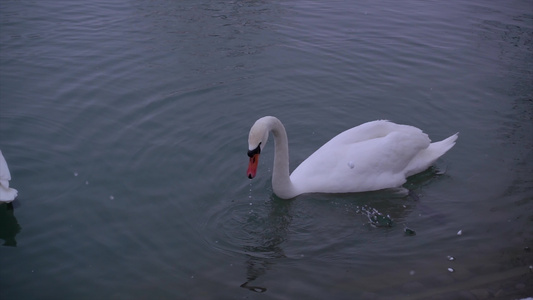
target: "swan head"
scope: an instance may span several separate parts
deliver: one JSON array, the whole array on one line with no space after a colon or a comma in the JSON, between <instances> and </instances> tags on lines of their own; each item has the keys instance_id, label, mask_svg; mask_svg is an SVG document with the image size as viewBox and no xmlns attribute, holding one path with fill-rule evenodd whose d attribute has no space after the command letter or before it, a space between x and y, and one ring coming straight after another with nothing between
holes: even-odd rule
<instances>
[{"instance_id":1,"label":"swan head","mask_svg":"<svg viewBox=\"0 0 533 300\"><path fill-rule=\"evenodd\" d=\"M262 119L257 120L250 130L248 142L249 142L248 155L250 160L247 172L247 177L251 179L255 177L257 169L259 158L261 151L266 143L268 139L269 134L269 130L268 123L265 118L260 118Z\"/></svg>"}]
</instances>

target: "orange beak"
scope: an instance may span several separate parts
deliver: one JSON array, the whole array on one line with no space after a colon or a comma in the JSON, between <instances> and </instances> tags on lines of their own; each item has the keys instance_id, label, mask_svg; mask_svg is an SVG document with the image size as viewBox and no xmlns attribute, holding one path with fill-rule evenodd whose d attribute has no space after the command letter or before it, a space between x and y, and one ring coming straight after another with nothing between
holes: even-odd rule
<instances>
[{"instance_id":1,"label":"orange beak","mask_svg":"<svg viewBox=\"0 0 533 300\"><path fill-rule=\"evenodd\" d=\"M250 179L254 178L256 175L259 158L259 153L255 153L257 154L253 154L250 158L249 164L247 172L247 177Z\"/></svg>"}]
</instances>

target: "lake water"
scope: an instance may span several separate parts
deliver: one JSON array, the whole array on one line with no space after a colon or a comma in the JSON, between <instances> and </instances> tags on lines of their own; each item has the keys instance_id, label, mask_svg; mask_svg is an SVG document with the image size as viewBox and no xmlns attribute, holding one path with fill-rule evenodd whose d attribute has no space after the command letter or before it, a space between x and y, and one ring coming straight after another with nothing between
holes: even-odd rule
<instances>
[{"instance_id":1,"label":"lake water","mask_svg":"<svg viewBox=\"0 0 533 300\"><path fill-rule=\"evenodd\" d=\"M533 5L530 0L448 1L321 1L211 0L7 1L0 2L0 147L11 169L11 185L20 192L13 205L0 204L0 299L515 299L533 295L533 34ZM248 130L255 120L265 115L276 115L288 130L292 169L335 134L370 120L385 119L420 127L435 141L460 131L459 143L428 171L411 178L405 185L412 192L406 197L388 191L341 195L303 195L289 201L276 198L271 192L272 141L265 148L256 179L246 179Z\"/></svg>"}]
</instances>

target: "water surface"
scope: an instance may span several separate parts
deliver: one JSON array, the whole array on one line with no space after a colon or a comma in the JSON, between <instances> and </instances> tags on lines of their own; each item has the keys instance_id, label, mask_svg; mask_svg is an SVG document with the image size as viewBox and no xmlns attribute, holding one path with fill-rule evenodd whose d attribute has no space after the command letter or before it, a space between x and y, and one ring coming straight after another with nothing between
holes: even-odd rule
<instances>
[{"instance_id":1,"label":"water surface","mask_svg":"<svg viewBox=\"0 0 533 300\"><path fill-rule=\"evenodd\" d=\"M478 297L512 299L533 295L533 181L533 8L527 0L443 3L435 1L263 1L135 1L3 1L0 7L0 145L20 195L13 205L0 204L0 297L10 299L439 299ZM370 120L385 119L420 127L436 141L460 131L459 143L429 170L410 179L404 186L412 191L407 197L388 191L343 195L304 195L288 201L277 199L271 190L272 144L266 146L255 180L246 179L248 130L255 120L263 115L275 115L283 121L289 136L292 169L336 133ZM380 214L391 222L389 227L374 220ZM416 233L406 236L405 227Z\"/></svg>"}]
</instances>

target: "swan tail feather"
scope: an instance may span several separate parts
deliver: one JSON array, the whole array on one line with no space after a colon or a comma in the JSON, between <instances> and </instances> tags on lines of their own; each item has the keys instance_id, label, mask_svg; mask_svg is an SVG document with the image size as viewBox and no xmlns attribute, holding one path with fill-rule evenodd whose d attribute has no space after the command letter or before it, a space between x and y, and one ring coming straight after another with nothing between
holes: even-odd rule
<instances>
[{"instance_id":1,"label":"swan tail feather","mask_svg":"<svg viewBox=\"0 0 533 300\"><path fill-rule=\"evenodd\" d=\"M459 133L457 133L441 141L437 142L431 143L428 148L420 152L410 163L407 169L406 176L407 177L423 171L430 167L437 159L443 155L452 148L455 144Z\"/></svg>"},{"instance_id":2,"label":"swan tail feather","mask_svg":"<svg viewBox=\"0 0 533 300\"><path fill-rule=\"evenodd\" d=\"M454 146L458 137L459 133L457 133L441 141L430 144L428 148L433 148L434 153L435 152L440 153L437 158L443 155L444 154Z\"/></svg>"}]
</instances>

